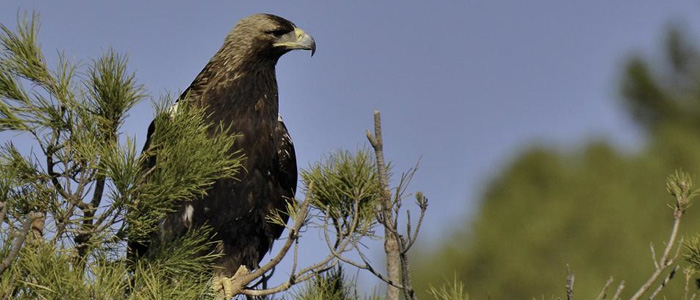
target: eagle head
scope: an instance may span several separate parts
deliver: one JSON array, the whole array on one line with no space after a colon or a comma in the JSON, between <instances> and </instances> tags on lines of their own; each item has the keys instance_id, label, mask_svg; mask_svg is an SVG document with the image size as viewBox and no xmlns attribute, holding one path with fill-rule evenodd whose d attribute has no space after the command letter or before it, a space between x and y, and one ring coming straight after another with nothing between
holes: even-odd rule
<instances>
[{"instance_id":1,"label":"eagle head","mask_svg":"<svg viewBox=\"0 0 700 300\"><path fill-rule=\"evenodd\" d=\"M255 14L240 20L226 38L224 45L232 48L233 52L251 57L271 59L275 61L284 54L292 50L302 49L311 51L311 56L315 53L316 45L314 39L302 29L297 28L295 24L281 17L269 14Z\"/></svg>"}]
</instances>

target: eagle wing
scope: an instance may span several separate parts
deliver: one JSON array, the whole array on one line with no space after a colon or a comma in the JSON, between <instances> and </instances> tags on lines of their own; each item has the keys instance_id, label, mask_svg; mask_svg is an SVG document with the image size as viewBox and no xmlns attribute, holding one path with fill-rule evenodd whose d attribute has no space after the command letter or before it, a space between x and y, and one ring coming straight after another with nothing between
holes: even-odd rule
<instances>
[{"instance_id":1,"label":"eagle wing","mask_svg":"<svg viewBox=\"0 0 700 300\"><path fill-rule=\"evenodd\" d=\"M295 151L293 143L286 126L280 115L279 117L276 132L279 138L279 145L277 151L277 159L279 170L277 173L279 185L283 196L287 201L293 201L296 190L297 180L298 175ZM274 233L274 237L278 238L281 234L284 228L280 226ZM287 222L287 216L283 221Z\"/></svg>"}]
</instances>

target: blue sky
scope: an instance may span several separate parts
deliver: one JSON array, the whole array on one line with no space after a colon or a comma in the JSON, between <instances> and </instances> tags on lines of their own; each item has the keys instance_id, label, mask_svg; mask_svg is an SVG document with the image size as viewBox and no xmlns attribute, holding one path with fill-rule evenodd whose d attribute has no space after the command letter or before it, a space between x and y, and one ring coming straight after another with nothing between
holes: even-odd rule
<instances>
[{"instance_id":1,"label":"blue sky","mask_svg":"<svg viewBox=\"0 0 700 300\"><path fill-rule=\"evenodd\" d=\"M4 0L0 10L0 22L14 28L17 13L34 10L41 14L40 41L49 60L53 62L58 48L69 58L88 62L110 47L130 56L129 66L154 97L167 91L176 94L186 88L220 46L226 34L240 18L256 12L269 12L288 18L314 36L319 49L312 59L307 52L293 52L282 58L277 66L281 112L296 144L299 166L304 167L338 148L355 149L367 144L363 131L372 127L372 114L375 109L382 111L387 158L393 161L397 173L410 167L421 157L421 166L410 190L422 190L431 200L422 241L433 242L449 233L453 225L468 226L484 185L522 148L539 142L570 149L591 139L608 139L631 151L640 144L642 138L622 110L617 92L621 66L629 53L658 54L666 27L671 23L687 24L695 34L700 26L700 5L695 1L622 0L556 1L317 1L248 1L48 1ZM142 145L153 111L147 100L130 112L123 134L134 135ZM16 136L1 135L0 139L22 139Z\"/></svg>"}]
</instances>

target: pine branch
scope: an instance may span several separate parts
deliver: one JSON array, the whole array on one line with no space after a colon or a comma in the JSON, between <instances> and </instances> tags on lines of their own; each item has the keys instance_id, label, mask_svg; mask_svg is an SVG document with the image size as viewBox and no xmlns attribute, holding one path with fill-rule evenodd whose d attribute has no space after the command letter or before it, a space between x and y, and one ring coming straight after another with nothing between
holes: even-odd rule
<instances>
[{"instance_id":1,"label":"pine branch","mask_svg":"<svg viewBox=\"0 0 700 300\"><path fill-rule=\"evenodd\" d=\"M664 279L654 291L649 298L650 300L655 298L657 295L668 283L675 275L679 267L677 264L671 271Z\"/></svg>"},{"instance_id":2,"label":"pine branch","mask_svg":"<svg viewBox=\"0 0 700 300\"><path fill-rule=\"evenodd\" d=\"M620 296L625 287L625 282L623 279L619 284L611 300L616 300L620 299Z\"/></svg>"},{"instance_id":3,"label":"pine branch","mask_svg":"<svg viewBox=\"0 0 700 300\"><path fill-rule=\"evenodd\" d=\"M22 227L14 241L11 250L8 254L2 261L0 265L0 275L13 263L13 261L17 258L27 236L32 227L32 223L33 223L35 219L43 217L43 214L35 212L30 212L26 217L23 223L22 222Z\"/></svg>"},{"instance_id":4,"label":"pine branch","mask_svg":"<svg viewBox=\"0 0 700 300\"><path fill-rule=\"evenodd\" d=\"M669 192L675 197L675 202L673 206L673 216L674 220L671 232L661 257L657 261L654 256L654 263L656 267L654 271L644 284L640 287L630 299L631 300L639 299L656 281L667 268L674 264L679 255L680 246L679 245L675 254L671 257L671 252L674 246L675 246L681 220L684 213L689 204L690 199L694 196L695 192L692 186L692 181L688 175L678 172L670 177L667 183ZM666 284L663 284L659 287L663 288Z\"/></svg>"}]
</instances>

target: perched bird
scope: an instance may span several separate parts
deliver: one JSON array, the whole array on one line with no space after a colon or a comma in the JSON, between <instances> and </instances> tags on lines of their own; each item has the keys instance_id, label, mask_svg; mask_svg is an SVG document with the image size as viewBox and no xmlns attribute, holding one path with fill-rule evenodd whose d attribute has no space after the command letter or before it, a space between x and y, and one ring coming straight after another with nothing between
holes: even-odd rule
<instances>
[{"instance_id":1,"label":"perched bird","mask_svg":"<svg viewBox=\"0 0 700 300\"><path fill-rule=\"evenodd\" d=\"M296 49L310 50L314 54L316 46L313 38L286 19L271 14L256 14L240 20L226 37L222 46L184 92L176 105L193 105L206 108L207 121L217 124L221 122L239 134L231 151L241 150L245 157L242 163L243 170L237 179L222 179L215 182L203 197L183 202L179 209L161 222L159 238L174 238L185 233L187 229L207 224L212 227L219 244L217 248L223 255L217 262L216 275L232 277L241 265L251 269L257 268L262 258L282 232L283 226L266 221L266 217L275 210L285 211L287 202L294 197L297 181L297 173L295 151L286 127L279 116L278 93L275 69L277 61L283 54ZM148 245L131 243L132 251L137 254L147 251ZM148 137L144 150L149 148L151 137L157 130L152 122L148 132Z\"/></svg>"}]
</instances>

